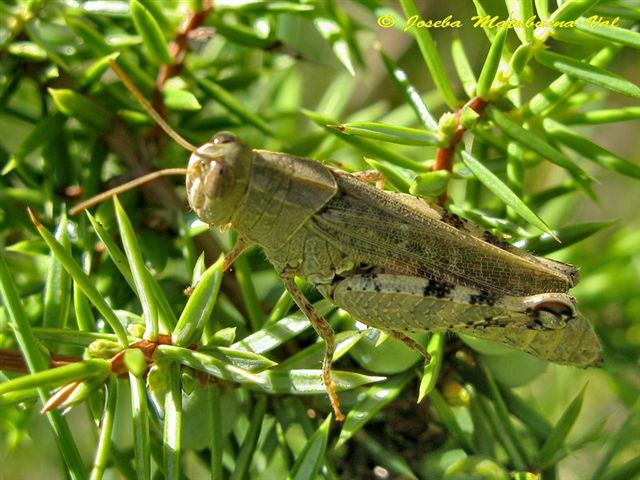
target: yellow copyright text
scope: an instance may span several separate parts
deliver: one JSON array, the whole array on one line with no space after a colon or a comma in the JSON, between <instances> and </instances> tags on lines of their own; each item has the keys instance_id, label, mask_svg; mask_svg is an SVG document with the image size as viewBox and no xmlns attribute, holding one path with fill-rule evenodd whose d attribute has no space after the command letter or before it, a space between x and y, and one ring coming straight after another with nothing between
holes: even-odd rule
<instances>
[{"instance_id":1,"label":"yellow copyright text","mask_svg":"<svg viewBox=\"0 0 640 480\"><path fill-rule=\"evenodd\" d=\"M497 16L485 15L483 16L474 16L470 18L470 25L474 28L572 28L576 27L576 21L556 21L540 20L537 16L532 16L525 20L518 20L510 18L502 19ZM433 28L460 28L464 25L463 20L454 18L452 14L440 19L431 19L425 20L415 15L408 18L401 27L405 32L412 29ZM618 25L620 18L619 16L609 20L596 15L584 19L588 26L593 27L614 27ZM399 20L395 17L390 15L383 15L378 17L377 22L380 27L385 28L393 28Z\"/></svg>"}]
</instances>

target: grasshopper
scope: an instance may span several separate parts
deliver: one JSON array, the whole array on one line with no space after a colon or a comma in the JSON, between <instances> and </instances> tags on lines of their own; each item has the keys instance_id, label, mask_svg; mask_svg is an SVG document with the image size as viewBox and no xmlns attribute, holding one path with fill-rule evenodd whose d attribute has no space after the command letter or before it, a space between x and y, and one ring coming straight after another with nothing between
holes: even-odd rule
<instances>
[{"instance_id":1,"label":"grasshopper","mask_svg":"<svg viewBox=\"0 0 640 480\"><path fill-rule=\"evenodd\" d=\"M337 419L344 419L330 372L335 345L333 328L313 307L293 280L296 275L313 284L322 295L366 325L386 331L429 358L424 348L407 336L407 332L458 332L500 343L548 361L582 367L598 365L601 353L600 342L588 321L577 311L575 299L566 292L579 281L576 267L534 255L517 248L463 218L414 196L386 191L367 184L372 178L331 168L316 161L287 154L249 148L232 133L222 132L197 149L181 138L176 139L192 152L187 169L173 169L165 174L185 173L188 203L202 221L213 226L233 226L238 233L238 242L226 259L225 268L250 244L260 245L293 299L326 344L323 366L323 380ZM111 64L132 91L174 139L178 135L156 114L115 63ZM156 178L163 170L150 175Z\"/></svg>"}]
</instances>

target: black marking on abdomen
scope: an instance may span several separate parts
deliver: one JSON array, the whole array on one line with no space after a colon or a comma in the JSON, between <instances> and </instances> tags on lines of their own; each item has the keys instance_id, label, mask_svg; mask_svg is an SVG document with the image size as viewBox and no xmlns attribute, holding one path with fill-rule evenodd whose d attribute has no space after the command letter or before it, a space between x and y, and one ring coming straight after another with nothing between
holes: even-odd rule
<instances>
[{"instance_id":1,"label":"black marking on abdomen","mask_svg":"<svg viewBox=\"0 0 640 480\"><path fill-rule=\"evenodd\" d=\"M466 220L451 212L444 210L441 214L441 221L457 229L462 229L466 222Z\"/></svg>"},{"instance_id":2,"label":"black marking on abdomen","mask_svg":"<svg viewBox=\"0 0 640 480\"><path fill-rule=\"evenodd\" d=\"M483 240L486 242L499 248L507 251L511 250L512 246L511 244L501 239L488 231L483 231Z\"/></svg>"},{"instance_id":3,"label":"black marking on abdomen","mask_svg":"<svg viewBox=\"0 0 640 480\"><path fill-rule=\"evenodd\" d=\"M426 297L430 297L443 298L448 296L451 291L455 288L455 285L445 282L441 282L434 280L429 280L425 286L423 290L423 295Z\"/></svg>"},{"instance_id":4,"label":"black marking on abdomen","mask_svg":"<svg viewBox=\"0 0 640 480\"><path fill-rule=\"evenodd\" d=\"M483 305L492 306L497 302L497 297L485 290L480 290L478 294L474 294L469 296L469 303L473 305Z\"/></svg>"}]
</instances>

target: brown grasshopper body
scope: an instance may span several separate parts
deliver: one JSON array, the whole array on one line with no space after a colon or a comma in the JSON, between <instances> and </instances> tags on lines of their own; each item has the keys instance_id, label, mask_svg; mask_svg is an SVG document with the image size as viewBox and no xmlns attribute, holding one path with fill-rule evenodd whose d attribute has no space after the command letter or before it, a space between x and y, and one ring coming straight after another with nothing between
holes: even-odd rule
<instances>
[{"instance_id":1,"label":"brown grasshopper body","mask_svg":"<svg viewBox=\"0 0 640 480\"><path fill-rule=\"evenodd\" d=\"M353 175L328 168L315 161L286 154L250 149L228 133L221 133L191 156L187 176L188 201L201 220L212 225L231 224L246 242L259 244L284 281L295 300L327 343L330 364L333 332L328 324L316 314L291 280L297 275L314 284L324 296L365 324L403 336L402 332L433 331L454 331L499 342L548 361L584 367L598 364L600 356L600 344L590 324L576 311L574 298L564 293L577 282L577 270L569 265L532 255L505 242L464 219L409 195L384 191L366 184Z\"/></svg>"},{"instance_id":2,"label":"brown grasshopper body","mask_svg":"<svg viewBox=\"0 0 640 480\"><path fill-rule=\"evenodd\" d=\"M430 358L424 348L403 332L452 331L492 340L552 362L583 367L599 364L601 349L599 341L588 321L576 309L574 299L566 293L577 281L577 270L573 266L528 254L462 218L410 195L389 192L370 186L354 175L327 167L315 161L283 153L250 149L230 133L222 132L198 149L179 136L149 104L113 59L109 63L147 111L174 140L192 153L187 169L168 169L155 172L99 195L71 209L75 213L115 194L164 175L186 174L187 201L202 221L213 226L231 225L239 232L238 243L225 259L226 268L247 244L258 243L281 277L287 290L326 344L322 377L338 420L343 418L331 376L331 364L335 347L334 330L314 308L294 282L295 275L303 278L315 285L324 296L363 323L386 331Z\"/></svg>"}]
</instances>

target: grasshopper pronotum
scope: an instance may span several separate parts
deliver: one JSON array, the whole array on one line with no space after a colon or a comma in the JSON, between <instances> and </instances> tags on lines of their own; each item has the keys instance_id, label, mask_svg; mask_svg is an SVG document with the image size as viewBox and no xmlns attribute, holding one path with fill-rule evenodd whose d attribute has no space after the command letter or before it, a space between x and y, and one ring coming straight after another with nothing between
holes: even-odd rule
<instances>
[{"instance_id":1,"label":"grasshopper pronotum","mask_svg":"<svg viewBox=\"0 0 640 480\"><path fill-rule=\"evenodd\" d=\"M317 313L294 282L295 275L312 283L327 298L365 324L387 331L428 357L424 349L404 333L414 331L453 331L495 341L549 361L584 367L598 364L601 351L599 341L588 321L577 311L574 298L565 293L577 283L577 269L570 265L535 256L517 248L439 206L430 205L417 197L373 188L356 175L327 167L315 161L282 153L251 149L230 133L219 133L198 149L179 137L150 106L114 61L111 66L168 134L192 153L187 169L173 169L156 172L100 195L72 209L77 212L119 191L163 175L186 174L187 200L200 219L210 225L233 225L240 239L225 261L226 268L249 244L259 244L283 280L284 285L326 344L322 377L338 420L343 418L330 372L334 348L334 332L325 319Z\"/></svg>"}]
</instances>

